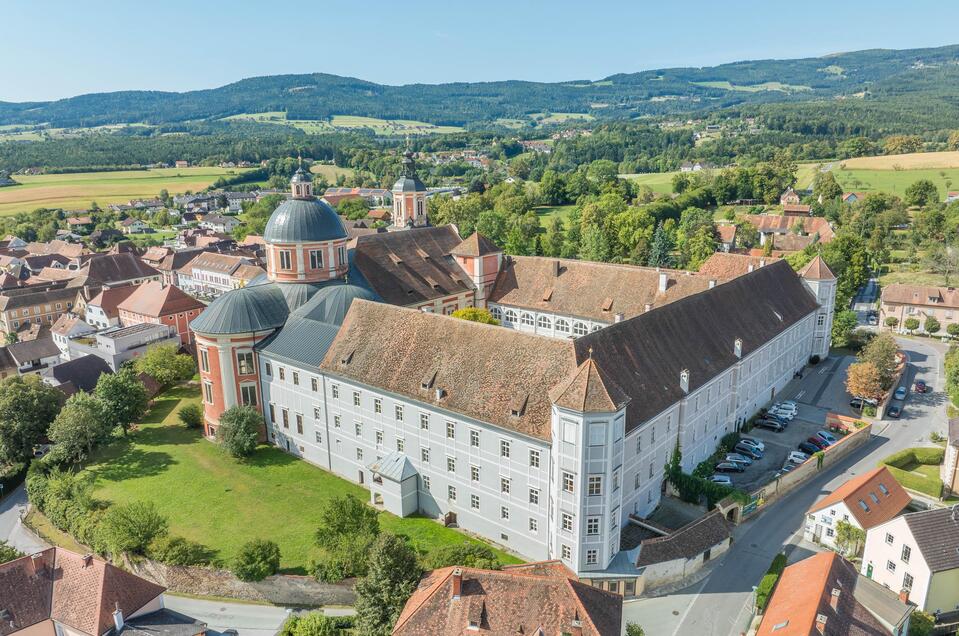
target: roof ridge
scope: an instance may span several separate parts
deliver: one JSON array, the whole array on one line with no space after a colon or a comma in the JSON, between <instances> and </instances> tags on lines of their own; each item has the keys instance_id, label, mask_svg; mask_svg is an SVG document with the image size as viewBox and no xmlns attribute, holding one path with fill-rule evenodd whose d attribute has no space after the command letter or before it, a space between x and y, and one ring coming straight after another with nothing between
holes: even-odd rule
<instances>
[{"instance_id":1,"label":"roof ridge","mask_svg":"<svg viewBox=\"0 0 959 636\"><path fill-rule=\"evenodd\" d=\"M419 609L424 606L426 602L432 599L443 585L452 575L457 566L448 566L439 570L433 570L433 572L443 571L442 569L449 570L440 579L431 585L429 593L424 596L420 602L407 613L405 606L399 618L393 629L393 634L414 615ZM407 614L404 620L402 614Z\"/></svg>"}]
</instances>

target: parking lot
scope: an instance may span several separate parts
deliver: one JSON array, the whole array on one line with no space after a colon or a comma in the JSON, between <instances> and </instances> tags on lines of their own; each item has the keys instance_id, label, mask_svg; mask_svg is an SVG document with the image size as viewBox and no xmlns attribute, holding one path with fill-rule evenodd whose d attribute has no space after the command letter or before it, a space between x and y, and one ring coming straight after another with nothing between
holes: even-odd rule
<instances>
[{"instance_id":1,"label":"parking lot","mask_svg":"<svg viewBox=\"0 0 959 636\"><path fill-rule=\"evenodd\" d=\"M835 356L827 359L814 367L806 368L803 377L790 382L767 406L779 401L792 400L798 404L798 413L783 432L755 428L745 435L762 441L765 446L764 458L757 460L742 473L729 473L735 487L748 491L753 490L772 480L781 469L789 453L798 450L798 444L825 427L826 414L832 412L850 416L859 416L858 412L849 406L850 396L846 391L844 384L847 367L856 360L850 356Z\"/></svg>"}]
</instances>

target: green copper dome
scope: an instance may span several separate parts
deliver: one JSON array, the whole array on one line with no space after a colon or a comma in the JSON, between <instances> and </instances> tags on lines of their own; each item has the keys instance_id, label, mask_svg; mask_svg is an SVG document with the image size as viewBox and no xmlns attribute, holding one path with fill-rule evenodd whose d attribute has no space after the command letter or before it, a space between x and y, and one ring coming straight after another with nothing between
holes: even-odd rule
<instances>
[{"instance_id":1,"label":"green copper dome","mask_svg":"<svg viewBox=\"0 0 959 636\"><path fill-rule=\"evenodd\" d=\"M325 202L313 198L305 199L294 198L280 204L269 219L264 232L264 240L268 243L287 243L327 241L346 238L347 234L338 216L331 206Z\"/></svg>"}]
</instances>

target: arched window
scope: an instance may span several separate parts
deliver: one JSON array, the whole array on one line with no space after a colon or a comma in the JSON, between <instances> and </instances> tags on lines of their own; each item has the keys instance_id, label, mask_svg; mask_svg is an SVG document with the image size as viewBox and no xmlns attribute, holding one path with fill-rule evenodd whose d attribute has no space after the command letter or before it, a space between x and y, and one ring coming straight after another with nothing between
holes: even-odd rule
<instances>
[{"instance_id":1,"label":"arched window","mask_svg":"<svg viewBox=\"0 0 959 636\"><path fill-rule=\"evenodd\" d=\"M500 308L498 307L492 307L491 309L490 307L490 312L493 318L497 320L502 320L502 312Z\"/></svg>"},{"instance_id":2,"label":"arched window","mask_svg":"<svg viewBox=\"0 0 959 636\"><path fill-rule=\"evenodd\" d=\"M533 316L530 314L525 312L521 314L521 324L525 326L533 326L534 322Z\"/></svg>"},{"instance_id":3,"label":"arched window","mask_svg":"<svg viewBox=\"0 0 959 636\"><path fill-rule=\"evenodd\" d=\"M564 333L569 333L570 329L567 321L563 319L557 319L555 323L555 328L557 332Z\"/></svg>"},{"instance_id":4,"label":"arched window","mask_svg":"<svg viewBox=\"0 0 959 636\"><path fill-rule=\"evenodd\" d=\"M515 311L511 309L507 309L504 314L503 322L508 323L515 323L517 318Z\"/></svg>"},{"instance_id":5,"label":"arched window","mask_svg":"<svg viewBox=\"0 0 959 636\"><path fill-rule=\"evenodd\" d=\"M591 332L595 332L601 329L601 326L599 325L593 325L591 329Z\"/></svg>"},{"instance_id":6,"label":"arched window","mask_svg":"<svg viewBox=\"0 0 959 636\"><path fill-rule=\"evenodd\" d=\"M551 329L551 323L550 318L544 315L540 315L537 319L537 324L538 328L545 329Z\"/></svg>"},{"instance_id":7,"label":"arched window","mask_svg":"<svg viewBox=\"0 0 959 636\"><path fill-rule=\"evenodd\" d=\"M574 322L573 329L573 333L577 336L581 336L586 335L588 331L587 327L584 323L576 321L578 322Z\"/></svg>"}]
</instances>

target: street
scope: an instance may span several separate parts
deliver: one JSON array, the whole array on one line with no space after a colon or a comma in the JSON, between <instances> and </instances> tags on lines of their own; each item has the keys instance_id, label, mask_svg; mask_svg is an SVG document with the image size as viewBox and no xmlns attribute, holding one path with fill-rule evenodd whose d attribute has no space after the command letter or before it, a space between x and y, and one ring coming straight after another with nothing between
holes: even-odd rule
<instances>
[{"instance_id":1,"label":"street","mask_svg":"<svg viewBox=\"0 0 959 636\"><path fill-rule=\"evenodd\" d=\"M756 518L736 528L732 546L705 580L691 587L664 597L631 601L624 605L624 620L638 623L647 633L686 635L737 636L745 631L751 614L752 591L776 554L785 550L793 562L811 554L807 547L800 545L805 512L817 500L839 486L854 475L873 468L885 457L904 448L929 444L929 434L934 431L945 432L946 423L942 360L947 346L937 342L899 338L900 347L910 356L911 365L902 383L909 387L915 377L926 380L934 392L923 395L909 393L902 419L876 423L873 440L852 453L845 462L828 469L782 499L772 504ZM797 401L803 404L810 398L804 394ZM831 358L820 365L832 365L835 359Z\"/></svg>"},{"instance_id":2,"label":"street","mask_svg":"<svg viewBox=\"0 0 959 636\"><path fill-rule=\"evenodd\" d=\"M30 554L40 551L49 547L31 532L22 526L20 522L20 512L26 508L28 501L25 489L22 484L0 503L0 541L5 541L24 554Z\"/></svg>"}]
</instances>

